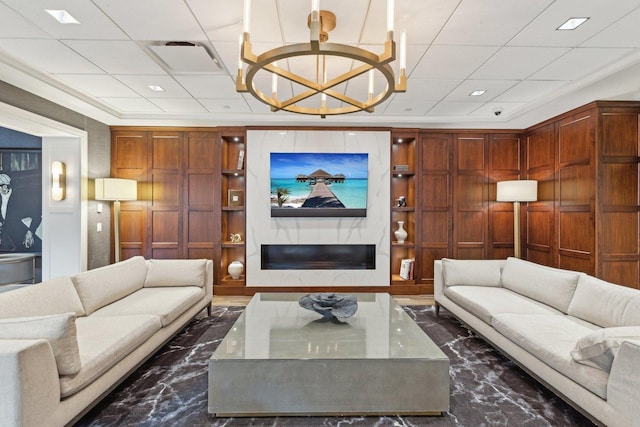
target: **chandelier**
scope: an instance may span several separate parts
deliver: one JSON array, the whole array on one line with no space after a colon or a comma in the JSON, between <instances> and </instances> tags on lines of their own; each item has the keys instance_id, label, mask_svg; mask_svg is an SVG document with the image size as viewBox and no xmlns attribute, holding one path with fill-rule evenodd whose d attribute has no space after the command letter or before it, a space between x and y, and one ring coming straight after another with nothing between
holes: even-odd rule
<instances>
[{"instance_id":1,"label":"chandelier","mask_svg":"<svg viewBox=\"0 0 640 427\"><path fill-rule=\"evenodd\" d=\"M317 115L321 117L365 111L370 113L374 111L374 107L386 100L391 94L406 91L406 33L401 34L399 58L399 75L397 79L391 64L396 58L396 45L393 39L394 9L394 0L387 0L387 35L383 52L379 54L354 46L328 42L330 31L336 27L336 17L332 12L320 9L319 0L311 0L311 12L306 22L310 30L310 42L286 45L269 50L259 55L253 54L250 36L251 1L244 0L243 33L240 39L240 56L236 81L236 91L247 92L271 107L271 111L285 111L302 114ZM280 77L291 83L293 95L282 100L278 96L278 81ZM368 72L368 91L349 91L350 95L346 94L348 85L363 86L353 82ZM256 77L259 72L271 73L271 91L259 85ZM380 74L386 83L375 93L374 83ZM300 71L300 65L294 65L295 60L300 64L305 64L304 71ZM348 66L343 65L346 58ZM329 98L331 105L326 105ZM285 63L289 66L278 66ZM358 92L356 97L352 92Z\"/></svg>"}]
</instances>

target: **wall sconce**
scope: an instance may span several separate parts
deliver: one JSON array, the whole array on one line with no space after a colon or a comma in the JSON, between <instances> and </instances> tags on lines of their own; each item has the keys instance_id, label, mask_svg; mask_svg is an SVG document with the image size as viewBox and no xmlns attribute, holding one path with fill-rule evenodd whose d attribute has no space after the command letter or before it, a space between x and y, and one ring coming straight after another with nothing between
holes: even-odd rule
<instances>
[{"instance_id":1,"label":"wall sconce","mask_svg":"<svg viewBox=\"0 0 640 427\"><path fill-rule=\"evenodd\" d=\"M65 164L60 161L53 161L51 164L52 186L51 187L51 197L53 201L61 201L65 199L66 195L66 183Z\"/></svg>"}]
</instances>

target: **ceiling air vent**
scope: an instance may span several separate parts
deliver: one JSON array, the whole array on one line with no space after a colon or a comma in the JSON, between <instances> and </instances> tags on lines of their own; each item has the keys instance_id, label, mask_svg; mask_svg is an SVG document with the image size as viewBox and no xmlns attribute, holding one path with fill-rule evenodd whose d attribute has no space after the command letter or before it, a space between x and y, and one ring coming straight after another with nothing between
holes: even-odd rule
<instances>
[{"instance_id":1,"label":"ceiling air vent","mask_svg":"<svg viewBox=\"0 0 640 427\"><path fill-rule=\"evenodd\" d=\"M179 41L171 41L150 45L149 48L165 65L168 70L174 74L214 73L220 72L221 68L219 62L207 47L197 42Z\"/></svg>"}]
</instances>

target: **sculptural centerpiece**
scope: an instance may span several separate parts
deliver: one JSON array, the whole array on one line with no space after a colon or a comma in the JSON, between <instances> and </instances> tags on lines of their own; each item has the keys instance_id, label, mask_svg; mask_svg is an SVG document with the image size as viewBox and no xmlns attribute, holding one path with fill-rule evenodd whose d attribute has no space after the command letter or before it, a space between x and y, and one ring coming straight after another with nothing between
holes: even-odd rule
<instances>
[{"instance_id":1,"label":"sculptural centerpiece","mask_svg":"<svg viewBox=\"0 0 640 427\"><path fill-rule=\"evenodd\" d=\"M339 318L347 318L353 316L357 310L358 306L356 297L352 295L346 295L334 293L315 293L303 296L299 301L299 305L306 309L314 311L322 315L324 319L331 320Z\"/></svg>"}]
</instances>

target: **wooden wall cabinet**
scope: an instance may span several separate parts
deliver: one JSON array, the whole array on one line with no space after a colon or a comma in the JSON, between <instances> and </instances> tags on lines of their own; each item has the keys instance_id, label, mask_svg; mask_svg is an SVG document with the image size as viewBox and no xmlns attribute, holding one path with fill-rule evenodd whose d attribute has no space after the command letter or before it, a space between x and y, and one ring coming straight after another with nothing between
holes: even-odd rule
<instances>
[{"instance_id":1,"label":"wooden wall cabinet","mask_svg":"<svg viewBox=\"0 0 640 427\"><path fill-rule=\"evenodd\" d=\"M123 129L112 128L112 177L135 179L138 183L138 201L122 202L120 219L122 260L137 255L149 258L200 258L215 259L220 240L218 207L219 177L217 132L209 130L127 128Z\"/></svg>"},{"instance_id":2,"label":"wooden wall cabinet","mask_svg":"<svg viewBox=\"0 0 640 427\"><path fill-rule=\"evenodd\" d=\"M539 180L539 202L529 204L526 211L527 221L525 240L526 259L546 265L585 272L611 282L635 288L640 288L640 235L639 225L640 203L639 196L640 136L639 132L640 108L636 102L602 102L598 101L567 113L533 128L527 132L525 148L527 161L526 178Z\"/></svg>"},{"instance_id":3,"label":"wooden wall cabinet","mask_svg":"<svg viewBox=\"0 0 640 427\"><path fill-rule=\"evenodd\" d=\"M417 256L420 267L417 283L432 293L434 276L433 265L435 260L450 257L461 259L505 258L513 255L513 205L509 203L499 203L495 201L496 181L518 179L522 160L521 149L521 134L505 132L488 133L465 131L448 131L421 131L419 139L420 154L418 171L419 193L417 212L417 220L420 225L420 236L417 246Z\"/></svg>"}]
</instances>

